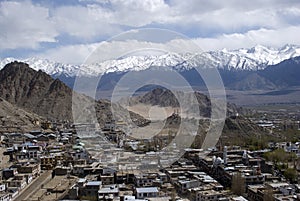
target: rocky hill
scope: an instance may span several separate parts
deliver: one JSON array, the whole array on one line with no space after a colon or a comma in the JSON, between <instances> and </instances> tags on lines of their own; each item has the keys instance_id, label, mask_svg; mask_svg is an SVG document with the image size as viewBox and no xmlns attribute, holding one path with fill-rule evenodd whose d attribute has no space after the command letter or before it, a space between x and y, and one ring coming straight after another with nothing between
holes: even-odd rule
<instances>
[{"instance_id":1,"label":"rocky hill","mask_svg":"<svg viewBox=\"0 0 300 201\"><path fill-rule=\"evenodd\" d=\"M269 134L264 131L258 126L247 118L245 116L249 115L251 111L244 108L238 107L234 104L228 103L227 106L227 116L219 143L228 145L235 144L242 145L248 140L254 138L258 136L268 136ZM164 127L160 133L177 133L182 120L198 125L198 131L193 144L193 147L200 148L205 138L207 131L209 127L210 123L211 102L208 96L198 92L194 92L195 97L197 98L200 115L197 115L201 118L195 118L195 116L188 116L184 114L177 113L175 112L162 121L164 121ZM179 103L176 96L183 96L183 92L173 92L167 89L163 88L156 88L148 92L133 97L129 99L130 108L134 108L133 105L139 105L143 104L145 105L149 105L153 107L157 106L165 109L170 107L177 111L176 108L180 108Z\"/></svg>"},{"instance_id":2,"label":"rocky hill","mask_svg":"<svg viewBox=\"0 0 300 201\"><path fill-rule=\"evenodd\" d=\"M143 94L130 98L129 103L131 106L137 104L142 104L154 106L165 107L170 107L175 109L180 107L177 97L181 98L183 100L183 104L187 105L192 103L191 99L192 99L193 94L197 100L200 114L203 117L210 117L211 109L211 102L208 96L202 93L198 92L189 93L185 93L181 91L172 91L168 89L158 87ZM227 103L227 116L231 116L237 113L244 114L249 114L249 112L246 108L239 107L231 103ZM191 110L195 109L191 104L187 107ZM190 112L192 111L185 111Z\"/></svg>"},{"instance_id":3,"label":"rocky hill","mask_svg":"<svg viewBox=\"0 0 300 201\"><path fill-rule=\"evenodd\" d=\"M43 120L43 118L33 113L24 110L17 107L6 101L1 98L0 99L0 131L1 133L6 132L24 132L29 131L35 129L39 129L40 127L39 123Z\"/></svg>"},{"instance_id":4,"label":"rocky hill","mask_svg":"<svg viewBox=\"0 0 300 201\"><path fill-rule=\"evenodd\" d=\"M2 98L15 105L33 112L46 118L56 120L71 120L72 118L71 110L72 90L56 78L55 81L52 77L41 71L36 71L30 68L27 64L19 62L14 62L6 65L0 72L0 93Z\"/></svg>"},{"instance_id":5,"label":"rocky hill","mask_svg":"<svg viewBox=\"0 0 300 201\"><path fill-rule=\"evenodd\" d=\"M28 64L20 62L13 62L6 65L0 72L0 95L2 98L10 103L28 111L38 114L48 120L60 120L74 122L90 123L91 112L95 111L98 122L101 127L105 122L114 118L111 112L111 105L110 101L104 100L100 100L96 101L89 97L75 92L58 79L54 79L49 75L41 71L36 71L30 68ZM131 114L136 120L135 124L142 125L148 121L139 115L131 113ZM119 108L119 110L124 110L123 114L126 113L124 108ZM73 118L75 114L76 119ZM72 106L72 100L74 104Z\"/></svg>"}]
</instances>

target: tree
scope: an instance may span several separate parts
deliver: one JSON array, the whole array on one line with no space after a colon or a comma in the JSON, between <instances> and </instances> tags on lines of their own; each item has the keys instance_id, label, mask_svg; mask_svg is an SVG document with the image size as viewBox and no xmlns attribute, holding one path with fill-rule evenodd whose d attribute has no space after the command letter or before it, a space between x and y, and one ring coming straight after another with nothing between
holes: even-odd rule
<instances>
[{"instance_id":1,"label":"tree","mask_svg":"<svg viewBox=\"0 0 300 201\"><path fill-rule=\"evenodd\" d=\"M297 172L296 170L292 168L289 168L285 170L284 175L286 179L287 179L292 183L294 183L297 179Z\"/></svg>"},{"instance_id":2,"label":"tree","mask_svg":"<svg viewBox=\"0 0 300 201\"><path fill-rule=\"evenodd\" d=\"M172 198L169 200L173 201L176 201L176 197L177 195L175 189L172 189L170 196Z\"/></svg>"},{"instance_id":3,"label":"tree","mask_svg":"<svg viewBox=\"0 0 300 201\"><path fill-rule=\"evenodd\" d=\"M289 154L287 153L282 149L277 149L271 152L265 153L264 157L268 160L274 162L274 163L276 166L278 162L283 162L281 163L287 162L289 158Z\"/></svg>"},{"instance_id":4,"label":"tree","mask_svg":"<svg viewBox=\"0 0 300 201\"><path fill-rule=\"evenodd\" d=\"M274 201L274 194L273 190L271 186L267 185L266 190L265 188L264 194L263 201Z\"/></svg>"},{"instance_id":5,"label":"tree","mask_svg":"<svg viewBox=\"0 0 300 201\"><path fill-rule=\"evenodd\" d=\"M231 188L232 192L236 194L237 195L242 196L244 194L245 190L245 179L240 172L237 172L237 173L233 175L232 180L232 184Z\"/></svg>"}]
</instances>

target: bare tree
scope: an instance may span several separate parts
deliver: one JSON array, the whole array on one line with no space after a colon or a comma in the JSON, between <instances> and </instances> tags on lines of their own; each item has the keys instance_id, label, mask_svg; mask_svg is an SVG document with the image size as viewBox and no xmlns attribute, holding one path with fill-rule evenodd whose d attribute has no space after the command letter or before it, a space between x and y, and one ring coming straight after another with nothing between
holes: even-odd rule
<instances>
[{"instance_id":1,"label":"bare tree","mask_svg":"<svg viewBox=\"0 0 300 201\"><path fill-rule=\"evenodd\" d=\"M265 188L264 194L263 201L274 201L274 195L273 197L274 193L272 187L267 185L266 190Z\"/></svg>"},{"instance_id":2,"label":"bare tree","mask_svg":"<svg viewBox=\"0 0 300 201\"><path fill-rule=\"evenodd\" d=\"M232 184L231 189L234 194L235 192L235 194L240 196L244 194L245 192L245 179L240 172L238 172L234 174L232 178Z\"/></svg>"}]
</instances>

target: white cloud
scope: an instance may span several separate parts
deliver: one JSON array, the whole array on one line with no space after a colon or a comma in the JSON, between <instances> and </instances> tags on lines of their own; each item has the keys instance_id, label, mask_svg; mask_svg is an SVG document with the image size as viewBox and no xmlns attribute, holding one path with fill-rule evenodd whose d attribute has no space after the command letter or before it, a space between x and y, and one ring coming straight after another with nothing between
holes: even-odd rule
<instances>
[{"instance_id":1,"label":"white cloud","mask_svg":"<svg viewBox=\"0 0 300 201\"><path fill-rule=\"evenodd\" d=\"M145 0L141 1L131 0L111 0L111 4L113 8L113 23L135 27L144 26L153 23L162 23L169 20L172 20L172 16L169 16L171 9L163 0Z\"/></svg>"},{"instance_id":2,"label":"white cloud","mask_svg":"<svg viewBox=\"0 0 300 201\"><path fill-rule=\"evenodd\" d=\"M205 38L194 38L189 40L183 37L167 41L163 43L151 41L151 37L148 42L144 41L133 40L129 34L129 40L122 36L123 41L117 41L96 43L64 46L57 48L51 49L41 54L34 56L45 58L56 61L66 63L84 63L87 58L95 51L97 51L98 58L94 58L98 61L109 59L115 59L121 56L125 50L130 50L131 52L152 49L155 51L168 52L180 52L184 53L189 52L196 52L225 49L250 48L258 44L274 47L280 47L288 43L293 44L300 44L300 39L297 34L300 33L300 26L292 26L282 29L264 29L252 30L245 33L223 34L217 37ZM139 32L133 32L133 34L138 33Z\"/></svg>"},{"instance_id":3,"label":"white cloud","mask_svg":"<svg viewBox=\"0 0 300 201\"><path fill-rule=\"evenodd\" d=\"M300 26L292 26L279 29L264 29L252 30L247 32L243 34L239 33L229 34L224 34L214 38L199 38L195 39L196 43L205 50L213 50L226 48L227 49L247 48L252 47L258 44L273 47L280 47L286 44L300 44L300 39L298 36L300 32Z\"/></svg>"},{"instance_id":4,"label":"white cloud","mask_svg":"<svg viewBox=\"0 0 300 201\"><path fill-rule=\"evenodd\" d=\"M50 49L42 53L31 55L30 56L47 59L58 62L72 64L79 64L83 63L88 56L96 49L99 44L100 43L91 43L93 44L88 44L68 45Z\"/></svg>"},{"instance_id":5,"label":"white cloud","mask_svg":"<svg viewBox=\"0 0 300 201\"><path fill-rule=\"evenodd\" d=\"M40 6L35 6L29 2L5 2L0 2L0 25L1 29L0 36L0 49L34 48L37 48L41 42L55 42L55 37L58 36L58 32L54 28L54 24L49 18L48 9Z\"/></svg>"},{"instance_id":6,"label":"white cloud","mask_svg":"<svg viewBox=\"0 0 300 201\"><path fill-rule=\"evenodd\" d=\"M165 43L161 43L141 41L136 40L110 41L106 41L99 43L86 44L74 45L65 46L51 49L41 54L31 55L39 58L43 58L58 62L76 64L80 64L86 62L90 63L103 61L112 59L116 59L120 57L125 56L132 53L135 55L152 52L151 54L155 53L160 54L170 52L184 53L189 52L202 52L201 48L192 40L189 41L184 39L175 39L169 41Z\"/></svg>"},{"instance_id":7,"label":"white cloud","mask_svg":"<svg viewBox=\"0 0 300 201\"><path fill-rule=\"evenodd\" d=\"M0 46L1 50L23 48L36 49L40 47L47 48L42 42L49 42L56 43L58 47L54 48L71 56L72 49L77 47L76 43L99 42L99 39L108 38L123 31L133 28L146 27L159 27L174 30L195 37L204 49L217 49L221 47L234 48L248 46L258 43L273 45L282 45L286 43L300 43L298 38L299 32L300 2L293 0L258 0L248 1L230 0L226 1L212 0L192 0L188 1L176 0L94 0L82 0L77 4L62 5L57 0L51 8L41 2L38 6L30 1L6 2L0 2L0 25L1 29L0 38ZM59 58L58 54L51 49L46 50L50 57ZM62 48L61 44L69 44ZM81 47L85 45L77 45Z\"/></svg>"},{"instance_id":8,"label":"white cloud","mask_svg":"<svg viewBox=\"0 0 300 201\"><path fill-rule=\"evenodd\" d=\"M244 32L249 30L262 28L275 29L287 26L289 26L294 23L298 23L299 13L300 1L288 1L264 0L242 1L233 0L225 1L214 0L208 1L199 1L195 0L189 1L171 0L171 15L176 16L176 21L172 22L188 30L195 30L201 33L207 34L212 33L210 34L218 33L216 34L227 33Z\"/></svg>"},{"instance_id":9,"label":"white cloud","mask_svg":"<svg viewBox=\"0 0 300 201\"><path fill-rule=\"evenodd\" d=\"M118 25L111 23L111 19L113 14L112 12L100 6L94 5L90 5L86 7L80 6L63 6L58 8L53 11L53 21L55 21L55 26L57 30L61 33L65 33L70 35L84 39L90 39L94 37L105 36L109 36L117 33L121 31Z\"/></svg>"},{"instance_id":10,"label":"white cloud","mask_svg":"<svg viewBox=\"0 0 300 201\"><path fill-rule=\"evenodd\" d=\"M111 24L123 25L133 27L138 27L156 24L167 27L175 27L179 30L195 30L208 33L212 30L219 33L225 32L228 33L232 32L250 30L254 28L278 28L282 26L288 25L300 15L296 8L300 6L300 2L294 1L262 0L254 0L250 2L233 0L225 1L213 0L209 1L189 0L191 1L174 0L170 0L168 4L162 0L146 0L142 1L130 0L110 0L103 4L97 5L98 9L105 5L109 5L105 12L109 17L107 18ZM97 15L100 17L104 14L100 11Z\"/></svg>"}]
</instances>

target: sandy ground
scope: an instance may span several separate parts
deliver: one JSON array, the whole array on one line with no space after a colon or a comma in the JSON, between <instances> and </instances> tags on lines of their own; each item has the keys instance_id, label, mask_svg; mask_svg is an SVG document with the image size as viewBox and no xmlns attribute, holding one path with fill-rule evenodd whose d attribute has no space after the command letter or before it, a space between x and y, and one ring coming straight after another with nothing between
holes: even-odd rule
<instances>
[{"instance_id":1,"label":"sandy ground","mask_svg":"<svg viewBox=\"0 0 300 201\"><path fill-rule=\"evenodd\" d=\"M168 116L172 115L177 108L168 107L164 107L154 106L142 104L135 104L137 105L127 107L127 109L138 114L139 114L145 118L149 119L152 121L163 120L167 118Z\"/></svg>"},{"instance_id":2,"label":"sandy ground","mask_svg":"<svg viewBox=\"0 0 300 201\"><path fill-rule=\"evenodd\" d=\"M136 104L136 105L128 107L126 108L129 110L138 114L139 114L145 118L150 119L151 123L147 126L143 127L135 127L131 128L129 133L127 132L129 135L135 138L140 139L149 139L159 134L165 134L177 132L177 129L173 130L174 129L163 129L165 125L164 122L165 119L170 116L175 112L179 111L179 108L154 106L143 104ZM180 115L184 118L188 116L187 115L183 113Z\"/></svg>"},{"instance_id":3,"label":"sandy ground","mask_svg":"<svg viewBox=\"0 0 300 201\"><path fill-rule=\"evenodd\" d=\"M157 122L151 122L148 126L135 128L132 129L130 135L131 136L137 139L149 139L160 133L163 129L164 125L164 122L160 121L155 121ZM165 131L166 133L168 132L166 131Z\"/></svg>"},{"instance_id":4,"label":"sandy ground","mask_svg":"<svg viewBox=\"0 0 300 201\"><path fill-rule=\"evenodd\" d=\"M2 147L0 147L0 169L6 168L10 166L11 164L9 161L9 156L2 155L4 154L2 153L6 151L6 148Z\"/></svg>"},{"instance_id":5,"label":"sandy ground","mask_svg":"<svg viewBox=\"0 0 300 201\"><path fill-rule=\"evenodd\" d=\"M127 107L127 109L138 114L139 114L145 118L150 119L151 121L150 125L143 127L133 128L131 129L131 133L129 135L135 138L140 139L149 139L156 135L162 131L164 126L164 120L168 117L172 115L176 109L177 108L168 107L164 107L154 106L143 104L135 104L137 105Z\"/></svg>"}]
</instances>

